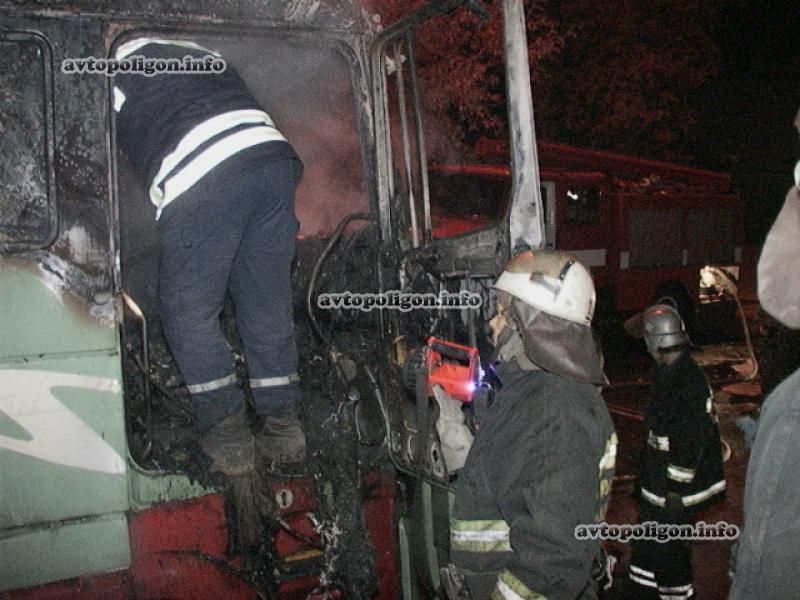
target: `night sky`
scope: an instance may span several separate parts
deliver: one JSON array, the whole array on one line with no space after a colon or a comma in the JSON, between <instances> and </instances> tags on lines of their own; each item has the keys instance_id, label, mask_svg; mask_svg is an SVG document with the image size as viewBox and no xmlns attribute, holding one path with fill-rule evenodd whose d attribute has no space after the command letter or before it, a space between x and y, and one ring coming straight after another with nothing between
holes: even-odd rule
<instances>
[{"instance_id":1,"label":"night sky","mask_svg":"<svg viewBox=\"0 0 800 600\"><path fill-rule=\"evenodd\" d=\"M711 26L710 32L721 52L720 72L715 81L710 82L703 120L703 130L707 132L705 145L697 157L710 168L717 168L731 173L747 204L748 220L747 233L749 243L760 243L781 206L787 189L792 183L792 168L800 156L800 138L791 124L800 105L800 3L796 1L752 0L746 2L731 0L725 2L716 23Z\"/></svg>"}]
</instances>

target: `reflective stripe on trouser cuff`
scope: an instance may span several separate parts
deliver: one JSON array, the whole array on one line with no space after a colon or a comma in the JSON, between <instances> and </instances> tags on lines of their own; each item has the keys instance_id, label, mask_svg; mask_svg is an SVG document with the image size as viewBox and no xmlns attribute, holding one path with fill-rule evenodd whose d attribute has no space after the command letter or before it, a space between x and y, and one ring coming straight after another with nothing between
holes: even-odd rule
<instances>
[{"instance_id":1,"label":"reflective stripe on trouser cuff","mask_svg":"<svg viewBox=\"0 0 800 600\"><path fill-rule=\"evenodd\" d=\"M693 469L677 466L670 463L667 467L667 474L669 478L675 481L683 483L690 483L695 478L695 470Z\"/></svg>"},{"instance_id":2,"label":"reflective stripe on trouser cuff","mask_svg":"<svg viewBox=\"0 0 800 600\"><path fill-rule=\"evenodd\" d=\"M227 376L219 379L206 382L188 385L187 386L188 391L192 394L198 394L217 390L223 388L236 382L236 374L231 374Z\"/></svg>"},{"instance_id":3,"label":"reflective stripe on trouser cuff","mask_svg":"<svg viewBox=\"0 0 800 600\"><path fill-rule=\"evenodd\" d=\"M653 572L645 570L632 564L629 567L629 579L645 587L658 588L657 584L655 580L655 575Z\"/></svg>"},{"instance_id":4,"label":"reflective stripe on trouser cuff","mask_svg":"<svg viewBox=\"0 0 800 600\"><path fill-rule=\"evenodd\" d=\"M512 550L510 543L510 528L504 520L463 520L451 519L451 550L470 552L508 552Z\"/></svg>"},{"instance_id":5,"label":"reflective stripe on trouser cuff","mask_svg":"<svg viewBox=\"0 0 800 600\"><path fill-rule=\"evenodd\" d=\"M661 600L687 600L693 597L694 593L693 584L690 583L682 586L658 586L659 596Z\"/></svg>"},{"instance_id":6,"label":"reflective stripe on trouser cuff","mask_svg":"<svg viewBox=\"0 0 800 600\"><path fill-rule=\"evenodd\" d=\"M710 498L716 494L726 489L726 480L721 480L703 491L690 495L682 496L681 501L684 506L691 506L702 502ZM664 497L653 493L644 488L641 488L642 496L652 504L662 507L666 506L666 501Z\"/></svg>"},{"instance_id":7,"label":"reflective stripe on trouser cuff","mask_svg":"<svg viewBox=\"0 0 800 600\"><path fill-rule=\"evenodd\" d=\"M250 379L250 388L263 388L283 386L299 381L299 377L297 373L288 374L290 375L254 379Z\"/></svg>"},{"instance_id":8,"label":"reflective stripe on trouser cuff","mask_svg":"<svg viewBox=\"0 0 800 600\"><path fill-rule=\"evenodd\" d=\"M684 496L682 499L684 505L689 506L702 502L713 496L713 495L726 489L726 481L722 479L705 490L692 495Z\"/></svg>"},{"instance_id":9,"label":"reflective stripe on trouser cuff","mask_svg":"<svg viewBox=\"0 0 800 600\"><path fill-rule=\"evenodd\" d=\"M495 588L490 596L490 600L546 600L546 597L529 589L525 584L512 574L509 570L505 569L500 574Z\"/></svg>"},{"instance_id":10,"label":"reflective stripe on trouser cuff","mask_svg":"<svg viewBox=\"0 0 800 600\"><path fill-rule=\"evenodd\" d=\"M654 494L643 487L641 489L641 493L644 498L652 504L661 507L665 507L666 503L665 497Z\"/></svg>"}]
</instances>

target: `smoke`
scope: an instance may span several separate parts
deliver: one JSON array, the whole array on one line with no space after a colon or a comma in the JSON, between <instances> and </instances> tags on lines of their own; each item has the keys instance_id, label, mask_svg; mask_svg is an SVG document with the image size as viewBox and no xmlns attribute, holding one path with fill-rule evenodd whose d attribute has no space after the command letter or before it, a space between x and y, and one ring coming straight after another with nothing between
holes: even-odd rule
<instances>
[{"instance_id":1,"label":"smoke","mask_svg":"<svg viewBox=\"0 0 800 600\"><path fill-rule=\"evenodd\" d=\"M237 69L254 95L262 104L297 152L304 164L304 173L296 195L296 210L302 236L329 234L345 215L368 208L361 143L358 128L351 70L343 54L330 47L312 46L307 42L285 38L259 39L238 39L201 41L220 51L228 63Z\"/></svg>"}]
</instances>

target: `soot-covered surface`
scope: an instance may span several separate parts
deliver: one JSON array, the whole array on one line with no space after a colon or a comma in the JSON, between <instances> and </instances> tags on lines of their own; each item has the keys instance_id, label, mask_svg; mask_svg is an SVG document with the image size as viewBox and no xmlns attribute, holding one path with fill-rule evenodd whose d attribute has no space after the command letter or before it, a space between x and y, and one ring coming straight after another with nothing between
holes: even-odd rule
<instances>
[{"instance_id":1,"label":"soot-covered surface","mask_svg":"<svg viewBox=\"0 0 800 600\"><path fill-rule=\"evenodd\" d=\"M361 509L370 492L363 484L365 474L389 464L383 445L383 423L371 377L387 374L385 354L373 314L314 314L322 338L313 331L305 306L309 278L326 241L310 237L300 243L294 271L296 333L300 352L300 375L304 398L300 415L308 446L308 459L302 473L269 473L264 478L268 483L296 476L312 480L317 499L316 522L322 545L323 556L307 564L317 569L323 586L345 590L348 598L369 598L376 588L375 553L369 543ZM148 321L149 370L143 363L141 325L130 315L124 323L125 391L131 453L140 465L151 470L183 473L203 484L228 490L229 512L233 532L237 524L235 501L272 502L257 495L242 500L223 477L208 472L209 460L200 450L196 434L191 428L189 395L154 318ZM318 271L314 291L355 290L374 290L376 250L374 229L368 227L341 240ZM280 579L291 576L292 571L284 569L272 545L272 535L279 526L275 520L265 519L259 547L244 548L246 575L266 598L273 593ZM240 381L247 381L244 358L239 349L233 305L227 304L221 320L234 352L233 356ZM150 407L149 425L145 386L149 385ZM274 507L263 506L262 513L274 512ZM149 383L143 376L149 371Z\"/></svg>"}]
</instances>

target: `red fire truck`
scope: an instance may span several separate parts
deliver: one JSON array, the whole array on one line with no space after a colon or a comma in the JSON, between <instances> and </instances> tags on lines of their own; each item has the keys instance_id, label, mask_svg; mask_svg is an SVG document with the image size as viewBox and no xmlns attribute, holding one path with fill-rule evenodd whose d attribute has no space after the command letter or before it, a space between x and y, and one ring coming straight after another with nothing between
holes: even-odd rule
<instances>
[{"instance_id":1,"label":"red fire truck","mask_svg":"<svg viewBox=\"0 0 800 600\"><path fill-rule=\"evenodd\" d=\"M730 177L726 174L608 152L540 141L538 148L546 246L571 252L591 269L603 307L622 313L640 310L655 299L671 299L689 320L699 302L699 271L706 265L720 266L737 278L743 247L743 203L732 190ZM434 237L445 238L475 230L504 216L511 184L509 165L495 162L488 164L436 164L431 167L431 191L434 216ZM475 153L494 161L507 155L503 144L481 139Z\"/></svg>"}]
</instances>

